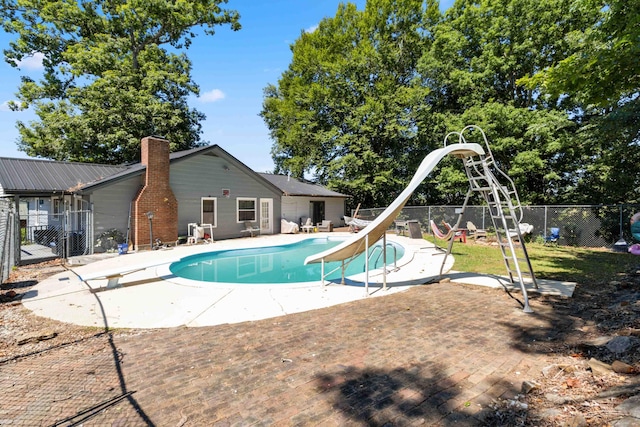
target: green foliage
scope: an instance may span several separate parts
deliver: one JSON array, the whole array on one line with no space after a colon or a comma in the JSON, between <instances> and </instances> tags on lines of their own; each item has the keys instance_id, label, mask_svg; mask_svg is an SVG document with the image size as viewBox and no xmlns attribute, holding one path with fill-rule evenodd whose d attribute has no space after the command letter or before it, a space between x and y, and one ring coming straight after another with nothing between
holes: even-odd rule
<instances>
[{"instance_id":1,"label":"green foliage","mask_svg":"<svg viewBox=\"0 0 640 427\"><path fill-rule=\"evenodd\" d=\"M583 166L576 190L577 194L583 195L583 202L607 204L628 203L640 203L640 119L640 102L634 101L617 107L602 115L588 118L580 130L580 137L584 141Z\"/></svg>"},{"instance_id":2,"label":"green foliage","mask_svg":"<svg viewBox=\"0 0 640 427\"><path fill-rule=\"evenodd\" d=\"M531 87L541 86L550 96L568 95L576 101L586 105L611 106L625 99L633 98L637 95L640 79L638 58L640 54L640 2L624 0L575 0L570 3L571 9L584 15L587 19L586 25L576 28L564 38L572 53L542 70L521 81Z\"/></svg>"},{"instance_id":3,"label":"green foliage","mask_svg":"<svg viewBox=\"0 0 640 427\"><path fill-rule=\"evenodd\" d=\"M587 202L593 193L585 189L590 185L598 185L597 198L611 202L629 196L631 189L638 187L637 178L629 177L619 192L605 190L612 180L620 180L628 132L610 143L618 148L607 157L602 131L608 119L612 125L621 123L622 116L605 116L602 111L588 110L603 122L585 122L585 108L565 94L546 91L531 78L550 69L578 51L573 41L577 34L588 30L602 13L598 5L557 0L481 0L458 0L444 16L433 1L401 0L370 0L362 12L352 4L341 5L335 17L324 19L314 33L305 33L292 45L293 61L277 83L266 88L262 114L274 142L272 152L278 172L292 172L294 176L313 175L317 181L354 196L354 202L369 206L385 206L404 188L425 155L439 146L447 133L473 123L485 129L499 167L513 178L525 204ZM468 187L459 162L446 160L414 195L411 204L461 203ZM617 161L621 167L606 168ZM635 162L637 148L630 151ZM575 194L582 189L584 197Z\"/></svg>"},{"instance_id":4,"label":"green foliage","mask_svg":"<svg viewBox=\"0 0 640 427\"><path fill-rule=\"evenodd\" d=\"M220 8L226 0L168 1L154 1L98 0L82 2L63 0L1 0L0 9L4 31L18 35L5 52L5 60L14 67L19 61L36 53L44 54L44 76L38 83L24 76L12 109L33 108L39 120L28 123L18 122L20 148L29 155L55 159L107 163L119 163L137 160L139 156L139 141L143 136L162 135L172 142L172 150L191 148L199 144L203 114L187 106L187 95L199 93L198 85L191 79L191 62L179 49L188 48L195 35L192 29L203 26L205 34L213 34L215 26L229 24L234 30L239 29L238 13Z\"/></svg>"},{"instance_id":5,"label":"green foliage","mask_svg":"<svg viewBox=\"0 0 640 427\"><path fill-rule=\"evenodd\" d=\"M365 205L390 202L396 196L431 147L424 147L416 138L418 112L423 109L427 91L415 78L415 66L423 50L424 38L422 0L370 0L363 12L351 4L341 5L335 17L323 20L314 33L305 33L292 45L293 61L279 80L278 85L266 87L262 116L269 127L274 144L272 151L278 172L290 171L299 178L306 172L312 172L320 183L330 185L336 190L351 194ZM437 13L437 5L430 3L430 13Z\"/></svg>"},{"instance_id":6,"label":"green foliage","mask_svg":"<svg viewBox=\"0 0 640 427\"><path fill-rule=\"evenodd\" d=\"M583 142L582 167L577 169L577 193L591 203L637 203L640 190L640 124L638 113L640 109L639 91L640 79L640 5L637 1L617 0L574 0L570 7L588 17L586 24L567 34L565 40L570 49L570 54L549 66L520 79L521 83L531 89L540 89L545 97L552 98L563 97L565 103L580 106L574 112L576 121L581 124L579 136Z\"/></svg>"}]
</instances>

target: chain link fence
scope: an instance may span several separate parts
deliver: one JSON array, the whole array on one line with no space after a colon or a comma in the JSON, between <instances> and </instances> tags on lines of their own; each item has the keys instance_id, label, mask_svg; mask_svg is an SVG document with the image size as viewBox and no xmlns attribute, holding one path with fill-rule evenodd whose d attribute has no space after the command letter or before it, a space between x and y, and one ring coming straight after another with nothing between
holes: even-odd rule
<instances>
[{"instance_id":1,"label":"chain link fence","mask_svg":"<svg viewBox=\"0 0 640 427\"><path fill-rule=\"evenodd\" d=\"M11 200L0 198L0 282L6 281L14 266L18 261L18 250L19 242L17 238L19 227L17 220L17 216L14 204Z\"/></svg>"},{"instance_id":2,"label":"chain link fence","mask_svg":"<svg viewBox=\"0 0 640 427\"><path fill-rule=\"evenodd\" d=\"M21 264L29 262L36 262L57 257L66 258L90 253L91 247L91 226L92 216L90 211L65 211L57 214L43 213L28 214L20 217L21 252L20 256Z\"/></svg>"},{"instance_id":3,"label":"chain link fence","mask_svg":"<svg viewBox=\"0 0 640 427\"><path fill-rule=\"evenodd\" d=\"M560 228L560 235L559 244L564 245L586 247L610 247L623 238L627 243L632 241L629 218L636 212L640 211L640 205L624 204L626 205L567 205L523 206L523 214L522 223L528 223L534 227L530 240L543 242L550 232L550 228L555 227ZM406 220L416 220L420 223L423 230L430 230L429 221L433 220L437 225L444 221L453 224L457 221L460 206L434 206L404 207L397 219ZM493 225L489 212L488 206L466 206L460 227L466 227L467 220L473 222L477 228L492 231ZM385 208L374 208L372 209L359 209L358 217L364 219L375 219Z\"/></svg>"}]
</instances>

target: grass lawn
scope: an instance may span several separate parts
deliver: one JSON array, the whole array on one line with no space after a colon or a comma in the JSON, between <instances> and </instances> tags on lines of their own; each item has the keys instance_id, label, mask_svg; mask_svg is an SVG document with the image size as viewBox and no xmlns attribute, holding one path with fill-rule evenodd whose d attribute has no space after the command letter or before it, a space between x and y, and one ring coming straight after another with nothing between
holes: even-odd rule
<instances>
[{"instance_id":1,"label":"grass lawn","mask_svg":"<svg viewBox=\"0 0 640 427\"><path fill-rule=\"evenodd\" d=\"M607 283L623 273L640 266L640 257L624 252L614 252L610 250L599 248L589 248L566 246L548 246L538 243L525 243L535 275L539 278L590 284ZM469 239L466 244L455 241L452 252L455 258L454 270L460 271L502 275L507 275L505 266L499 246L476 243ZM449 242L436 239L435 243L442 247L446 248ZM427 240L434 242L433 236L426 236Z\"/></svg>"}]
</instances>

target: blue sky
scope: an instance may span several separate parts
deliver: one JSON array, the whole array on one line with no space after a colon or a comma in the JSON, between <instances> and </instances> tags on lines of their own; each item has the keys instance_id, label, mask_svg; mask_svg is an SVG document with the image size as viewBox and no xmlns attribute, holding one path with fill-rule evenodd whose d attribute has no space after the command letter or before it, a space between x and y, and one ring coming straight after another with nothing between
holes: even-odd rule
<instances>
[{"instance_id":1,"label":"blue sky","mask_svg":"<svg viewBox=\"0 0 640 427\"><path fill-rule=\"evenodd\" d=\"M312 30L324 17L334 17L341 0L229 0L226 8L235 9L241 14L241 31L233 32L224 27L218 27L214 36L196 38L187 53L193 64L192 77L200 87L200 96L191 98L190 105L205 114L207 118L203 123L202 140L219 145L255 171L264 172L274 169L269 150L272 144L267 128L259 114L262 108L263 90L268 84L276 84L280 76L287 68L291 60L290 46L300 35L302 31ZM0 64L0 79L4 82L0 87L0 157L27 157L25 153L18 151L16 121L28 122L36 117L31 111L13 112L6 109L6 102L15 98L22 74L36 77L40 74L38 57L15 69L3 61ZM0 31L0 45L4 51L15 36ZM454 0L441 0L441 8L445 9L451 6ZM363 10L366 0L350 0Z\"/></svg>"}]
</instances>

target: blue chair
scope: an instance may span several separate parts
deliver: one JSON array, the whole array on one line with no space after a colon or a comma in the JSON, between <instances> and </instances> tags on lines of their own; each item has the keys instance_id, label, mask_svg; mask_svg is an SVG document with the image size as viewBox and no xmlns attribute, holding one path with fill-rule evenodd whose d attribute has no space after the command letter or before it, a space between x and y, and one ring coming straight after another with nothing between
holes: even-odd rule
<instances>
[{"instance_id":1,"label":"blue chair","mask_svg":"<svg viewBox=\"0 0 640 427\"><path fill-rule=\"evenodd\" d=\"M560 228L556 227L552 227L551 229L550 227L550 234L545 237L545 245L548 244L553 244L557 245L560 237Z\"/></svg>"}]
</instances>

